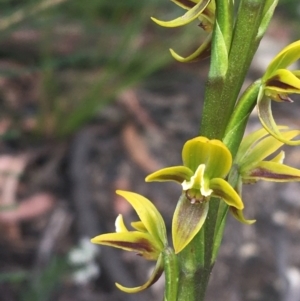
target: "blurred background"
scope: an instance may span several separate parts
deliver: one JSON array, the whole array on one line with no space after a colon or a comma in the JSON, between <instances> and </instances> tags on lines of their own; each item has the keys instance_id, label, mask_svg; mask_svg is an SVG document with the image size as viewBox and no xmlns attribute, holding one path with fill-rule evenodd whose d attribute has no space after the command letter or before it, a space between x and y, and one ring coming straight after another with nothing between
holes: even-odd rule
<instances>
[{"instance_id":1,"label":"blurred background","mask_svg":"<svg viewBox=\"0 0 300 301\"><path fill-rule=\"evenodd\" d=\"M114 220L120 212L128 223L136 218L130 206L113 192L117 189L134 191L144 195L154 202L164 216L169 232L173 212L180 190L175 184L144 184L145 176L159 168L181 163L181 146L188 139L197 135L202 106L203 89L208 69L208 60L192 64L179 64L171 58L168 49L172 48L184 56L192 52L206 36L196 22L182 28L170 29L159 27L150 20L150 16L168 20L182 14L183 10L167 0L128 0L115 3L107 0L0 0L0 264L0 301L49 301L162 300L163 292L163 278L149 290L133 295L119 292L115 286L115 281L127 286L138 286L147 280L154 265L130 253L90 244L89 239L101 233L114 232ZM300 184L284 184L260 183L244 189L244 196L247 215L258 220L254 226L242 226L229 217L223 244L213 274L207 297L208 301L224 300L249 301L300 301ZM300 7L297 0L281 0L274 18L255 58L246 85L261 75L271 58L292 40L300 39ZM275 116L283 123L299 128L299 103L294 96L295 103L275 106ZM288 148L287 163L300 168L299 148ZM250 120L249 131L260 126L254 113Z\"/></svg>"}]
</instances>

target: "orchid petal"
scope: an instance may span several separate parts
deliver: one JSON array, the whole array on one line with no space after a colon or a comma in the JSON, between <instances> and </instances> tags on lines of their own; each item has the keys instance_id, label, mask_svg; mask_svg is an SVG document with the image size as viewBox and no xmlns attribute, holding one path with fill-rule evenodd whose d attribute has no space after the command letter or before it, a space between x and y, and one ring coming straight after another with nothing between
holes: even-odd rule
<instances>
[{"instance_id":1,"label":"orchid petal","mask_svg":"<svg viewBox=\"0 0 300 301\"><path fill-rule=\"evenodd\" d=\"M250 151L244 159L238 163L241 167L241 172L246 169L250 169L253 164L254 166L257 162L262 161L267 157L272 154L281 147L284 143L280 141L272 136L269 136L259 141L251 148L251 153ZM289 141L295 137L300 134L300 131L295 130L291 131L281 132L282 137L287 140Z\"/></svg>"},{"instance_id":2,"label":"orchid petal","mask_svg":"<svg viewBox=\"0 0 300 301\"><path fill-rule=\"evenodd\" d=\"M156 181L160 182L169 181L173 181L177 182L181 184L183 181L188 180L193 176L193 171L188 168L189 167L181 166L176 166L172 167L169 167L161 169L147 176L145 180L147 182L151 182Z\"/></svg>"},{"instance_id":3,"label":"orchid petal","mask_svg":"<svg viewBox=\"0 0 300 301\"><path fill-rule=\"evenodd\" d=\"M206 58L210 56L211 50L211 40L212 36L211 33L199 47L198 49L188 56L187 57L183 57L179 55L172 49L170 49L171 54L175 60L176 59L178 61L183 63L192 62L198 61Z\"/></svg>"},{"instance_id":4,"label":"orchid petal","mask_svg":"<svg viewBox=\"0 0 300 301\"><path fill-rule=\"evenodd\" d=\"M198 1L184 0L170 0L173 2L177 5L183 8L184 9L188 10L192 8L196 5Z\"/></svg>"},{"instance_id":5,"label":"orchid petal","mask_svg":"<svg viewBox=\"0 0 300 301\"><path fill-rule=\"evenodd\" d=\"M240 162L250 154L254 145L260 140L264 137L268 135L269 133L266 129L262 128L261 129L253 132L244 137L241 144L240 145L238 152L235 158L235 162ZM279 131L280 130L283 129L288 129L288 127L286 126L278 126Z\"/></svg>"},{"instance_id":6,"label":"orchid petal","mask_svg":"<svg viewBox=\"0 0 300 301\"><path fill-rule=\"evenodd\" d=\"M172 227L172 235L174 248L176 254L183 250L195 236L199 232L205 221L208 211L209 207L209 203L206 201L199 203L192 204L185 194L184 192L180 198L173 216Z\"/></svg>"},{"instance_id":7,"label":"orchid petal","mask_svg":"<svg viewBox=\"0 0 300 301\"><path fill-rule=\"evenodd\" d=\"M268 135L268 131L267 131L263 128L259 129L261 130L255 131L244 137L241 143L237 153L234 161L237 162L241 162L244 158L248 156L248 153L250 153L252 148L252 145L265 136Z\"/></svg>"},{"instance_id":8,"label":"orchid petal","mask_svg":"<svg viewBox=\"0 0 300 301\"><path fill-rule=\"evenodd\" d=\"M286 47L279 53L277 55L272 61L269 65L264 76L263 77L263 81L269 79L276 70L286 68L296 61L300 58L300 41L296 41Z\"/></svg>"},{"instance_id":9,"label":"orchid petal","mask_svg":"<svg viewBox=\"0 0 300 301\"><path fill-rule=\"evenodd\" d=\"M269 98L263 97L264 98L259 99L257 104L258 114L260 120L265 129L274 137L278 140L288 145L300 145L300 140L291 140L287 139L283 136L279 130L279 128L274 119L272 114L271 105L271 101Z\"/></svg>"},{"instance_id":10,"label":"orchid petal","mask_svg":"<svg viewBox=\"0 0 300 301\"><path fill-rule=\"evenodd\" d=\"M151 19L156 23L161 26L166 27L177 27L185 25L191 22L200 16L211 0L200 0L194 7L190 9L182 16L173 20L169 21L161 21L157 19L152 17Z\"/></svg>"},{"instance_id":11,"label":"orchid petal","mask_svg":"<svg viewBox=\"0 0 300 301\"><path fill-rule=\"evenodd\" d=\"M266 94L268 90L271 90L273 94L274 93L281 94L300 93L300 79L292 72L286 69L277 69L272 75L272 77L267 80L265 84L266 86Z\"/></svg>"},{"instance_id":12,"label":"orchid petal","mask_svg":"<svg viewBox=\"0 0 300 301\"><path fill-rule=\"evenodd\" d=\"M227 205L235 207L236 209L240 209L240 210L244 208L244 205L239 195L238 194L228 182L220 178L215 178L211 180L210 179L209 188L213 190L213 191L212 195L218 197L222 198Z\"/></svg>"},{"instance_id":13,"label":"orchid petal","mask_svg":"<svg viewBox=\"0 0 300 301\"><path fill-rule=\"evenodd\" d=\"M235 218L242 223L250 225L251 224L255 223L257 221L255 220L249 220L245 219L244 214L243 216L243 211L241 210L239 210L233 207L230 207L230 211Z\"/></svg>"},{"instance_id":14,"label":"orchid petal","mask_svg":"<svg viewBox=\"0 0 300 301\"><path fill-rule=\"evenodd\" d=\"M242 174L243 179L248 180L261 180L279 182L289 182L300 181L300 170L291 167L283 164L270 161L261 161L257 165L248 171L244 174Z\"/></svg>"},{"instance_id":15,"label":"orchid petal","mask_svg":"<svg viewBox=\"0 0 300 301\"><path fill-rule=\"evenodd\" d=\"M116 193L124 197L132 206L135 210L148 232L157 240L161 241L162 247L167 243L166 228L162 217L156 208L149 200L142 196L138 194L126 191L117 190Z\"/></svg>"},{"instance_id":16,"label":"orchid petal","mask_svg":"<svg viewBox=\"0 0 300 301\"><path fill-rule=\"evenodd\" d=\"M132 288L128 288L123 286L118 283L115 283L116 286L122 291L128 293L135 293L139 292L148 288L152 285L159 279L163 272L163 264L162 255L161 253L157 261L155 268L150 277L148 281L144 284L140 286Z\"/></svg>"},{"instance_id":17,"label":"orchid petal","mask_svg":"<svg viewBox=\"0 0 300 301\"><path fill-rule=\"evenodd\" d=\"M113 233L104 234L94 237L91 241L92 243L110 246L122 249L128 251L133 251L139 254L145 258L149 260L156 260L162 249L160 243L155 240L149 233L143 233L136 231L129 231L131 232Z\"/></svg>"},{"instance_id":18,"label":"orchid petal","mask_svg":"<svg viewBox=\"0 0 300 301\"><path fill-rule=\"evenodd\" d=\"M137 222L131 222L131 226L136 230L138 231L147 233L147 230L144 225L143 222L139 221L135 221Z\"/></svg>"},{"instance_id":19,"label":"orchid petal","mask_svg":"<svg viewBox=\"0 0 300 301\"><path fill-rule=\"evenodd\" d=\"M285 156L285 152L283 151L281 151L281 152L269 161L273 162L280 163L282 164L284 160Z\"/></svg>"},{"instance_id":20,"label":"orchid petal","mask_svg":"<svg viewBox=\"0 0 300 301\"><path fill-rule=\"evenodd\" d=\"M127 228L124 223L123 217L120 213L116 219L115 224L116 232L119 233L129 232Z\"/></svg>"}]
</instances>

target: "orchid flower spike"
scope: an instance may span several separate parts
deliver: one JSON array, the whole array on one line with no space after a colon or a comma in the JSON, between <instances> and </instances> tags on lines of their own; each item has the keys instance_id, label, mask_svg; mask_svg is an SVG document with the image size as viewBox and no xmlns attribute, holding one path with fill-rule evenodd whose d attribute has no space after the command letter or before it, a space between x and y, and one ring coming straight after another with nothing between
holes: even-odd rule
<instances>
[{"instance_id":1,"label":"orchid flower spike","mask_svg":"<svg viewBox=\"0 0 300 301\"><path fill-rule=\"evenodd\" d=\"M149 280L144 284L140 286L132 288L128 288L116 283L116 286L121 290L128 293L134 293L139 292L149 287L159 279L164 270L163 263L162 252L167 246L167 238L165 225L162 217L153 204L146 198L138 194L131 192L118 190L116 193L122 196L132 205L140 219L140 221L132 222L131 225L134 229L133 231L128 230L124 223L122 215L119 215L116 220L116 232L112 233L104 234L97 236L91 240L92 243L105 245L123 249L127 251L132 251L148 260L157 260L156 266Z\"/></svg>"},{"instance_id":2,"label":"orchid flower spike","mask_svg":"<svg viewBox=\"0 0 300 301\"><path fill-rule=\"evenodd\" d=\"M226 204L240 210L244 208L243 202L238 194L225 179L232 165L232 159L230 151L227 148L220 140L211 140L201 136L187 141L184 146L182 152L183 166L175 166L162 169L155 172L146 177L146 182L159 181L174 181L182 185L183 193L178 203L173 217L172 228L172 232L174 248L176 253L180 252L193 238L198 233L205 221L209 207L209 201L211 197L218 197L224 200Z\"/></svg>"},{"instance_id":3,"label":"orchid flower spike","mask_svg":"<svg viewBox=\"0 0 300 301\"><path fill-rule=\"evenodd\" d=\"M169 21L161 21L155 18L151 18L154 22L161 26L166 27L177 27L185 25L197 19L201 20L200 21L200 27L204 29L209 34L203 43L199 47L197 50L187 57L183 57L179 55L172 49L170 49L171 54L174 58L180 62L191 62L199 60L207 57L210 55L212 34L211 33L215 20L215 0L171 0L176 4L187 11L184 15L173 20Z\"/></svg>"},{"instance_id":4,"label":"orchid flower spike","mask_svg":"<svg viewBox=\"0 0 300 301\"><path fill-rule=\"evenodd\" d=\"M262 79L262 85L259 92L257 103L258 115L263 126L270 134L283 143L291 145L300 145L300 140L291 140L284 137L280 131L273 117L271 106L271 101L273 100L279 102L292 102L288 95L293 93L300 94L300 70L292 71L287 69L290 65L297 61L300 57L300 41L297 41L284 48L270 63Z\"/></svg>"}]
</instances>

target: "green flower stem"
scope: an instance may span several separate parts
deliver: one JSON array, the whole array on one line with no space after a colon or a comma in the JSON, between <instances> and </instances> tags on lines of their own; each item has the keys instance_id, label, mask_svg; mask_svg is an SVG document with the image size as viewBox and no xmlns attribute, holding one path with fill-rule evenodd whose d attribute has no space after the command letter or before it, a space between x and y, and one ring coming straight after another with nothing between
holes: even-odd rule
<instances>
[{"instance_id":1,"label":"green flower stem","mask_svg":"<svg viewBox=\"0 0 300 301\"><path fill-rule=\"evenodd\" d=\"M212 254L215 248L214 243L214 231L218 215L219 199L213 198L209 201L210 207L211 217L207 219L204 226L187 247L183 251L178 254L180 270L179 281L178 296L177 301L204 301L206 290L211 272L214 264Z\"/></svg>"},{"instance_id":2,"label":"green flower stem","mask_svg":"<svg viewBox=\"0 0 300 301\"><path fill-rule=\"evenodd\" d=\"M258 0L241 0L230 51L228 56L228 33L224 24L224 16L218 9L224 4L224 0L218 0L217 5L217 16L212 44L211 68L206 86L205 99L200 134L209 138L222 139L242 85L258 43L254 43L257 37L258 30L262 19L262 14L266 1ZM220 204L219 199L211 199L208 215L204 226L187 247L179 254L180 274L180 284L177 301L203 301L211 272L222 239L228 207ZM255 104L254 100L259 88L259 83L257 82L245 92L230 124L231 128L241 136L247 119ZM231 135L231 150L235 151L240 142L240 137ZM238 121L242 116L242 122Z\"/></svg>"},{"instance_id":3,"label":"green flower stem","mask_svg":"<svg viewBox=\"0 0 300 301\"><path fill-rule=\"evenodd\" d=\"M163 252L164 269L165 277L165 294L164 301L176 301L177 299L178 287L179 277L179 273L178 258L175 254L173 250L174 249L167 247Z\"/></svg>"},{"instance_id":4,"label":"green flower stem","mask_svg":"<svg viewBox=\"0 0 300 301\"><path fill-rule=\"evenodd\" d=\"M214 236L213 250L212 253L212 263L214 263L216 259L222 239L224 230L225 229L226 219L228 211L228 207L229 208L227 204L223 202L220 202L218 209L216 224Z\"/></svg>"},{"instance_id":5,"label":"green flower stem","mask_svg":"<svg viewBox=\"0 0 300 301\"><path fill-rule=\"evenodd\" d=\"M222 128L224 129L230 117L247 73L254 55L258 47L257 36L258 32L263 16L263 11L266 1L262 0L242 0L240 4L235 27L231 49L230 50L228 71L226 75L226 79L222 93L222 98L223 105L219 106L223 109L227 106L227 110L224 113L224 124L222 124Z\"/></svg>"},{"instance_id":6,"label":"green flower stem","mask_svg":"<svg viewBox=\"0 0 300 301\"><path fill-rule=\"evenodd\" d=\"M256 104L259 91L259 89L261 86L261 80L257 80L250 86L247 89L242 95L237 106L236 107L230 119L226 129L223 141L226 146L228 147L231 152L233 157L234 157L238 149L240 143L243 137L244 132L250 115Z\"/></svg>"},{"instance_id":7,"label":"green flower stem","mask_svg":"<svg viewBox=\"0 0 300 301\"><path fill-rule=\"evenodd\" d=\"M222 139L228 121L232 112L245 77L256 49L258 45L257 38L258 31L263 17L263 10L265 6L265 0L241 0L234 31L232 43L228 59L228 68L225 77L216 77L214 73L210 72L206 89L204 106L201 125L201 134L209 138L213 138ZM213 58L215 51L220 55L220 50L212 48L212 57L211 70L215 69Z\"/></svg>"},{"instance_id":8,"label":"green flower stem","mask_svg":"<svg viewBox=\"0 0 300 301\"><path fill-rule=\"evenodd\" d=\"M204 246L204 226L200 231L194 238L190 244L181 251L178 255L180 270L179 281L178 296L177 301L198 301L204 300L206 285L203 285L204 281L209 278L206 275L210 273L210 271L206 271L204 265L205 265Z\"/></svg>"},{"instance_id":9,"label":"green flower stem","mask_svg":"<svg viewBox=\"0 0 300 301\"><path fill-rule=\"evenodd\" d=\"M216 0L216 19L213 32L210 68L209 74L205 89L204 106L202 117L201 130L202 134L208 138L221 138L219 129L221 128L218 126L223 124L223 118L222 114L215 114L217 109L220 107L221 98L221 94L224 86L226 73L228 68L228 56L232 35L233 6L231 1L223 0Z\"/></svg>"}]
</instances>

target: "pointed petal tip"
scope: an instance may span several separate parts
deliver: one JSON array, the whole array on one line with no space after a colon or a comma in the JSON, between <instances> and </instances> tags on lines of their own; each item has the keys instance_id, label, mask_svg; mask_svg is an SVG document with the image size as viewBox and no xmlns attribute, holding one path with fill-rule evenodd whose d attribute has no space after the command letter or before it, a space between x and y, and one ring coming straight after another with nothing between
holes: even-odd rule
<instances>
[{"instance_id":1,"label":"pointed petal tip","mask_svg":"<svg viewBox=\"0 0 300 301\"><path fill-rule=\"evenodd\" d=\"M239 210L233 207L230 207L230 210L233 216L240 222L244 224L250 225L256 222L256 220L248 220L244 217L243 212L242 210Z\"/></svg>"},{"instance_id":2,"label":"pointed petal tip","mask_svg":"<svg viewBox=\"0 0 300 301\"><path fill-rule=\"evenodd\" d=\"M271 101L270 99L265 97L266 98L259 99L259 100L257 104L258 112L258 116L263 126L269 134L278 140L285 144L290 145L300 145L300 140L292 140L288 138L285 138L283 134L280 132L280 128L275 121L272 113L271 106ZM300 134L300 130L299 132L298 136Z\"/></svg>"},{"instance_id":3,"label":"pointed petal tip","mask_svg":"<svg viewBox=\"0 0 300 301\"><path fill-rule=\"evenodd\" d=\"M147 176L145 179L146 182L152 182L156 181L159 182L172 181L176 182L180 184L185 180L189 180L193 173L190 169L184 166L173 166L171 167L167 167L159 170Z\"/></svg>"},{"instance_id":4,"label":"pointed petal tip","mask_svg":"<svg viewBox=\"0 0 300 301\"><path fill-rule=\"evenodd\" d=\"M118 283L116 283L114 284L118 287L117 288L124 292L129 293L135 293L140 292L148 288L154 284L160 277L162 274L164 269L163 267L163 263L162 254L160 254L155 267L150 277L147 281L147 282L140 286L131 288L125 287Z\"/></svg>"},{"instance_id":5,"label":"pointed petal tip","mask_svg":"<svg viewBox=\"0 0 300 301\"><path fill-rule=\"evenodd\" d=\"M99 236L97 236L91 239L90 240L91 243L95 244L99 244L97 238Z\"/></svg>"}]
</instances>

